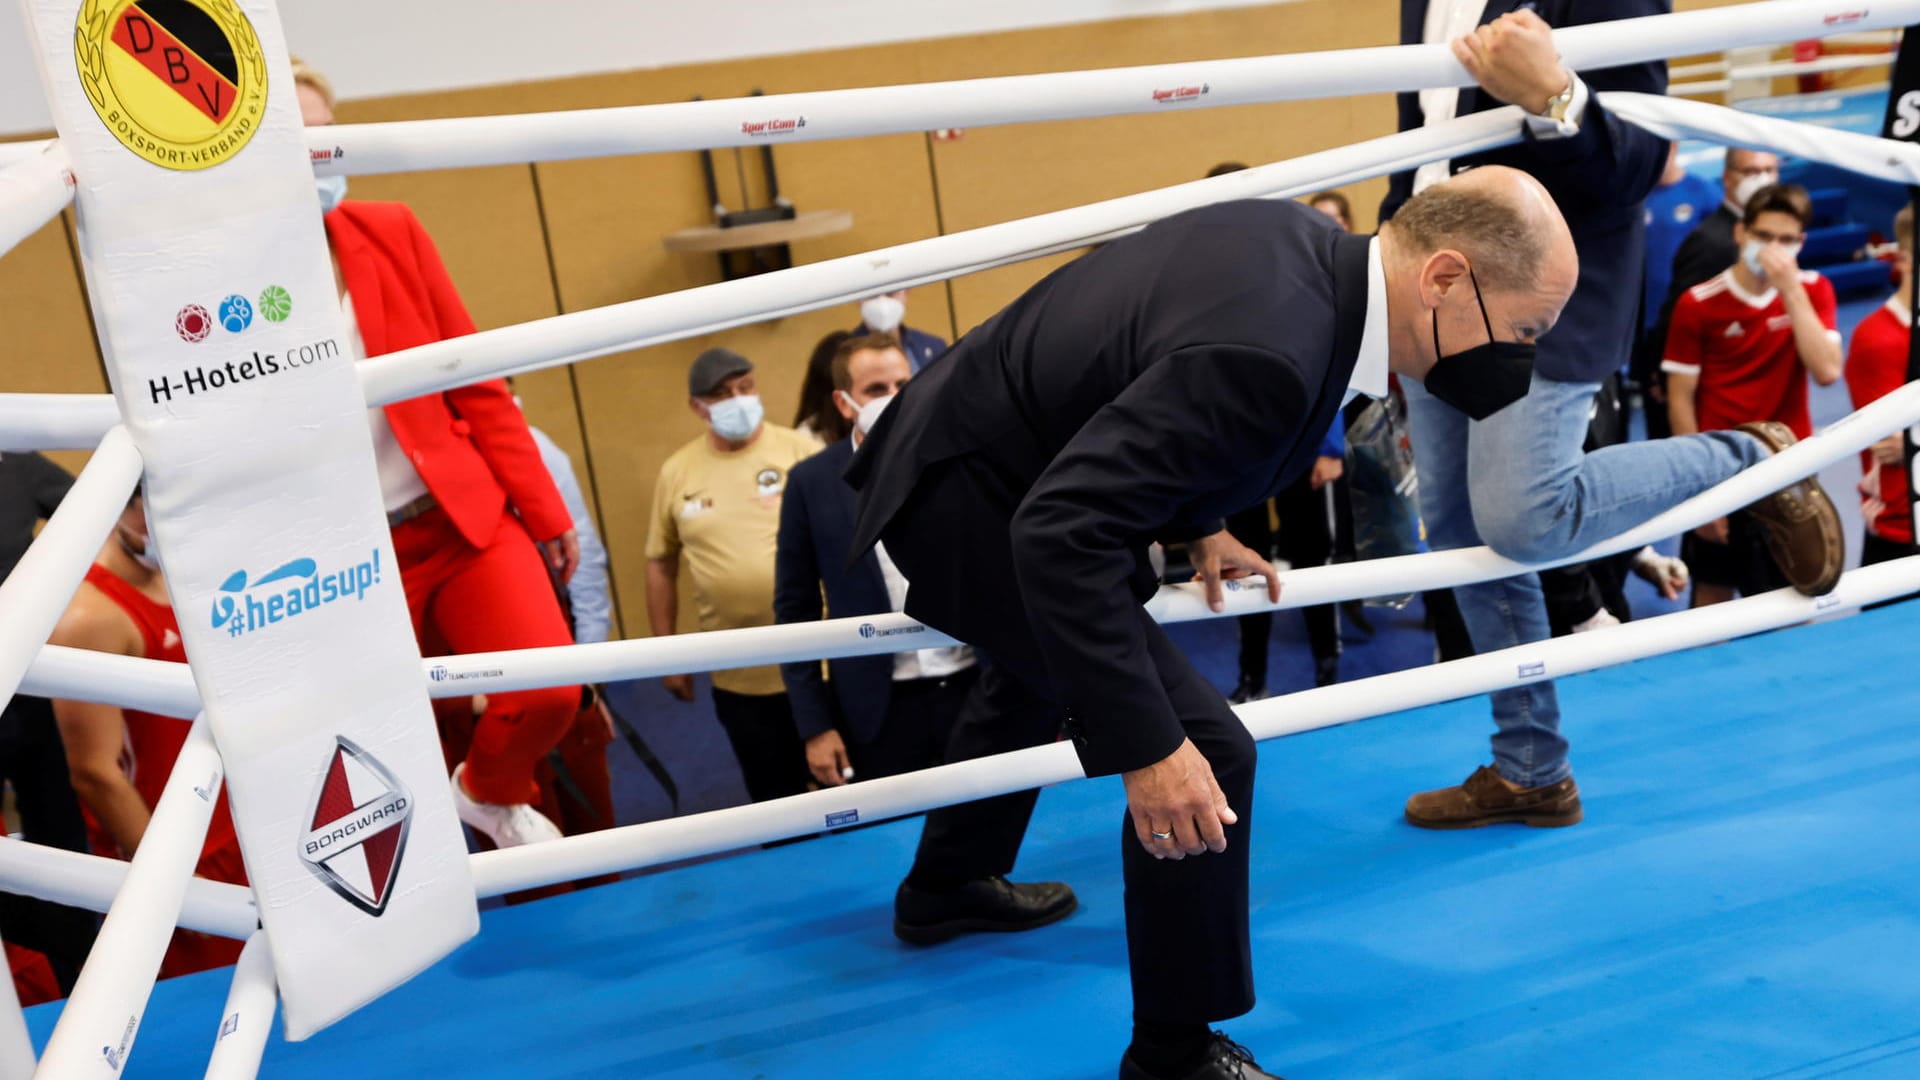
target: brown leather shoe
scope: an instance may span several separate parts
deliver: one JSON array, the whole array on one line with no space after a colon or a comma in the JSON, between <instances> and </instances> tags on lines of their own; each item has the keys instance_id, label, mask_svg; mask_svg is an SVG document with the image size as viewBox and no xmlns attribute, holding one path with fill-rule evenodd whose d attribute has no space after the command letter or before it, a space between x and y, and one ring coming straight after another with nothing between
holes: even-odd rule
<instances>
[{"instance_id":1,"label":"brown leather shoe","mask_svg":"<svg viewBox=\"0 0 1920 1080\"><path fill-rule=\"evenodd\" d=\"M1770 555L1796 591L1811 597L1829 593L1838 583L1844 564L1844 544L1842 527L1836 508L1815 477L1808 477L1747 507L1746 512L1763 527ZM1748 422L1735 429L1754 436L1776 454L1798 441L1789 428L1779 422Z\"/></svg>"},{"instance_id":2,"label":"brown leather shoe","mask_svg":"<svg viewBox=\"0 0 1920 1080\"><path fill-rule=\"evenodd\" d=\"M1460 786L1419 793L1409 799L1405 809L1406 820L1414 826L1431 829L1465 829L1505 823L1514 823L1537 827L1562 827L1578 824L1584 817L1576 783L1570 776L1554 784L1535 788L1514 788L1491 766L1481 766Z\"/></svg>"}]
</instances>

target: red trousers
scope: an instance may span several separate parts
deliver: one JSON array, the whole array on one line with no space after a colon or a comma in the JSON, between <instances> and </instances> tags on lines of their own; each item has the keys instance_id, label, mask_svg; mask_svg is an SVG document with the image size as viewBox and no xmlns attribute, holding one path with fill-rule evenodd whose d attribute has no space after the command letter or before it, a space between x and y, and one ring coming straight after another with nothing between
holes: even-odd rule
<instances>
[{"instance_id":1,"label":"red trousers","mask_svg":"<svg viewBox=\"0 0 1920 1080\"><path fill-rule=\"evenodd\" d=\"M455 654L568 645L573 643L542 556L518 517L507 511L488 548L476 550L464 540L440 507L394 526L392 534L415 631L425 652L436 641ZM464 785L475 799L499 804L541 803L541 792L535 776L539 765L567 733L580 703L579 686L487 694L488 708L478 720L465 759Z\"/></svg>"}]
</instances>

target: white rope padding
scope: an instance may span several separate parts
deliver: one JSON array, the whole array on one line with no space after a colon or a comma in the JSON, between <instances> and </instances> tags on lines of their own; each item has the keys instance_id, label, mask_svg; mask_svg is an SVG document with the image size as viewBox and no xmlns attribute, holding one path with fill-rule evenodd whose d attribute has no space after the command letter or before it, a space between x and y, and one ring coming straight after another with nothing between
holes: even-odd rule
<instances>
[{"instance_id":1,"label":"white rope padding","mask_svg":"<svg viewBox=\"0 0 1920 1080\"><path fill-rule=\"evenodd\" d=\"M13 1077L29 1077L35 1069L35 1052L13 980L10 975L0 981L0 1076Z\"/></svg>"},{"instance_id":2,"label":"white rope padding","mask_svg":"<svg viewBox=\"0 0 1920 1080\"><path fill-rule=\"evenodd\" d=\"M250 1080L257 1075L270 1034L278 1000L276 979L264 930L257 930L248 937L235 966L206 1074L206 1080Z\"/></svg>"},{"instance_id":3,"label":"white rope padding","mask_svg":"<svg viewBox=\"0 0 1920 1080\"><path fill-rule=\"evenodd\" d=\"M74 185L67 152L57 145L48 145L42 150L0 167L0 257L58 216L74 198Z\"/></svg>"},{"instance_id":4,"label":"white rope padding","mask_svg":"<svg viewBox=\"0 0 1920 1080\"><path fill-rule=\"evenodd\" d=\"M1324 687L1236 707L1256 739L1275 738L1586 671L1781 628L1920 590L1919 556L1851 571L1827 597L1807 598L1789 589L1464 659ZM941 806L1070 780L1084 775L1069 743L1054 744L786 798L591 833L538 845L473 855L476 892L484 898L587 876L624 871L820 831L828 814L857 808L860 822L886 819ZM0 840L0 889L100 911L112 898L127 865L116 861ZM250 936L254 925L250 892L238 886L196 880L183 908L181 925L238 938ZM56 886L34 872L49 864L85 864L85 873L67 871Z\"/></svg>"},{"instance_id":5,"label":"white rope padding","mask_svg":"<svg viewBox=\"0 0 1920 1080\"><path fill-rule=\"evenodd\" d=\"M1519 563L1483 547L1304 568L1284 573L1281 601L1270 604L1260 580L1229 583L1223 612L1210 611L1197 584L1162 587L1146 608L1160 623L1172 623L1471 584L1630 551L1712 521L1837 462L1848 460L1885 435L1920 422L1920 382L1872 403L1786 451L1620 535L1548 563ZM423 676L433 697L453 697L583 683L611 682L774 663L843 658L954 644L955 640L900 613L579 645L435 657L423 660ZM116 657L48 646L29 670L23 689L42 696L97 701L172 715L191 714L199 700L185 665Z\"/></svg>"},{"instance_id":6,"label":"white rope padding","mask_svg":"<svg viewBox=\"0 0 1920 1080\"><path fill-rule=\"evenodd\" d=\"M40 1075L62 1079L93 1076L108 1080L119 1075L133 1044L196 867L220 791L224 772L204 715L194 721L119 889L73 990L61 1012L42 1059ZM118 1044L103 1048L96 1040L100 1032L121 1032Z\"/></svg>"}]
</instances>

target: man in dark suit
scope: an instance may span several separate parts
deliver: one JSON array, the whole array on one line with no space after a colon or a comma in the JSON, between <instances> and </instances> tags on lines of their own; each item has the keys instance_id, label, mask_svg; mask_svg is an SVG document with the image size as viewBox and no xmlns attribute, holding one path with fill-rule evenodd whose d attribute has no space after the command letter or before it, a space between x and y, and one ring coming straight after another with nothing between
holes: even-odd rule
<instances>
[{"instance_id":1,"label":"man in dark suit","mask_svg":"<svg viewBox=\"0 0 1920 1080\"><path fill-rule=\"evenodd\" d=\"M1221 517L1272 495L1306 471L1340 406L1357 392L1385 394L1389 369L1476 413L1499 407L1526 393L1531 340L1554 323L1577 274L1570 236L1544 189L1520 173L1491 168L1434 188L1377 238L1343 233L1323 214L1291 201L1236 201L1177 215L1063 266L970 334L903 390L880 418L847 471L862 497L852 549L860 554L880 539L911 583L906 612L982 649L993 659L948 748L951 761L1047 743L1064 727L1089 775L1122 774L1129 808L1122 838L1135 1028L1121 1077L1267 1077L1234 1042L1209 1031L1210 1022L1243 1014L1253 1003L1247 906L1255 749L1244 726L1141 607L1157 586L1147 552L1154 540L1185 542L1210 601L1218 606L1222 579L1263 573L1277 600L1273 568L1223 531ZM1033 802L1033 792L931 812L895 912L923 918L943 902L940 877L1002 875L1012 866ZM949 923L993 928L995 912L956 902L943 913Z\"/></svg>"},{"instance_id":2,"label":"man in dark suit","mask_svg":"<svg viewBox=\"0 0 1920 1080\"><path fill-rule=\"evenodd\" d=\"M835 619L898 612L908 584L879 547L849 565L847 557L858 500L842 475L864 433L863 409L868 423L911 378L911 366L897 338L876 333L850 338L839 347L831 363L835 407L847 420L853 433L792 468L781 507L774 598L775 621L782 624L818 621L824 614ZM830 680L823 679L818 661L782 664L782 673L811 774L822 787L904 773L941 764L953 723L978 674L971 647L957 646L830 660Z\"/></svg>"},{"instance_id":3,"label":"man in dark suit","mask_svg":"<svg viewBox=\"0 0 1920 1080\"><path fill-rule=\"evenodd\" d=\"M1436 550L1486 545L1521 562L1564 557L1641 519L1613 513L1653 491L1696 493L1725 478L1728 454L1747 466L1782 447L1749 433L1711 445L1692 438L1626 444L1583 453L1589 416L1599 384L1628 360L1638 325L1644 245L1642 201L1665 170L1666 142L1608 113L1592 90L1665 91L1664 64L1642 64L1575 75L1560 63L1549 28L1667 13L1666 0L1402 0L1402 42L1448 42L1478 87L1403 94L1398 98L1402 130L1512 103L1529 113L1522 142L1468 158L1430 164L1395 176L1380 216L1387 221L1421 190L1459 169L1496 164L1523 170L1543 184L1564 212L1582 263L1587 267L1552 334L1541 339L1531 392L1520 405L1488 418L1472 417L1414 384L1406 388L1424 523ZM1464 784L1412 796L1404 811L1410 823L1428 828L1466 828L1505 822L1542 826L1575 825L1583 816L1551 681L1493 693L1493 765L1477 769ZM1838 516L1815 482L1770 498L1770 545L1795 587L1815 595L1832 588L1841 569ZM1476 650L1485 653L1549 637L1549 621L1538 574L1455 589Z\"/></svg>"}]
</instances>

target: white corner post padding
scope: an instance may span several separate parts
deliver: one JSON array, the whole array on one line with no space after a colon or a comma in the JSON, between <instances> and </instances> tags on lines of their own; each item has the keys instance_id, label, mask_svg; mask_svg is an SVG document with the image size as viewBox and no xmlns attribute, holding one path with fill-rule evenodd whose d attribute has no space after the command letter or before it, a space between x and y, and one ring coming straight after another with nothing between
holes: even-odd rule
<instances>
[{"instance_id":1,"label":"white corner post padding","mask_svg":"<svg viewBox=\"0 0 1920 1080\"><path fill-rule=\"evenodd\" d=\"M1809 599L1789 589L1460 660L1272 698L1235 708L1256 739L1269 739L1595 669L1799 623L1920 589L1920 555L1855 571L1829 596ZM648 866L798 836L856 822L868 822L1084 777L1070 743L1057 743L776 800L576 836L548 843L473 855L475 883L482 896L494 896L560 881Z\"/></svg>"},{"instance_id":2,"label":"white corner post padding","mask_svg":"<svg viewBox=\"0 0 1920 1080\"><path fill-rule=\"evenodd\" d=\"M1153 113L1469 85L1474 83L1445 45L1407 45L1267 56L550 113L335 126L310 132L315 171L355 175L839 139L931 130ZM1920 23L1920 2L1909 0L1851 7L1797 0L1772 0L1729 8L1629 19L1557 30L1553 37L1565 63L1574 70L1595 70L1675 56L1822 37L1841 32Z\"/></svg>"},{"instance_id":3,"label":"white corner post padding","mask_svg":"<svg viewBox=\"0 0 1920 1080\"><path fill-rule=\"evenodd\" d=\"M206 1080L252 1080L257 1076L271 1030L278 999L270 952L261 929L249 936L233 971L229 994L222 1012L206 1074Z\"/></svg>"},{"instance_id":4,"label":"white corner post padding","mask_svg":"<svg viewBox=\"0 0 1920 1080\"><path fill-rule=\"evenodd\" d=\"M39 153L0 168L0 257L58 216L73 199L73 182L66 151L57 145L49 145Z\"/></svg>"},{"instance_id":5,"label":"white corner post padding","mask_svg":"<svg viewBox=\"0 0 1920 1080\"><path fill-rule=\"evenodd\" d=\"M6 580L0 583L0 703L11 697L58 621L126 506L142 472L142 459L126 429L117 426L109 430L65 498Z\"/></svg>"},{"instance_id":6,"label":"white corner post padding","mask_svg":"<svg viewBox=\"0 0 1920 1080\"><path fill-rule=\"evenodd\" d=\"M155 981L172 938L187 885L192 878L221 789L221 763L204 718L194 721L124 879L50 1038L37 1076L58 1080L92 1077L110 1080L124 1069Z\"/></svg>"},{"instance_id":7,"label":"white corner post padding","mask_svg":"<svg viewBox=\"0 0 1920 1080\"><path fill-rule=\"evenodd\" d=\"M23 0L49 108L75 177L79 250L105 361L123 419L146 464L145 500L186 651L226 773L237 833L272 953L290 1039L301 1039L412 977L478 931L471 879L380 496L364 400L353 370L283 32L272 0L205 0L191 11L194 35L221 38L224 48L209 55L157 45L174 11L84 0ZM82 1041L115 1047L119 1033L91 1029Z\"/></svg>"}]
</instances>

